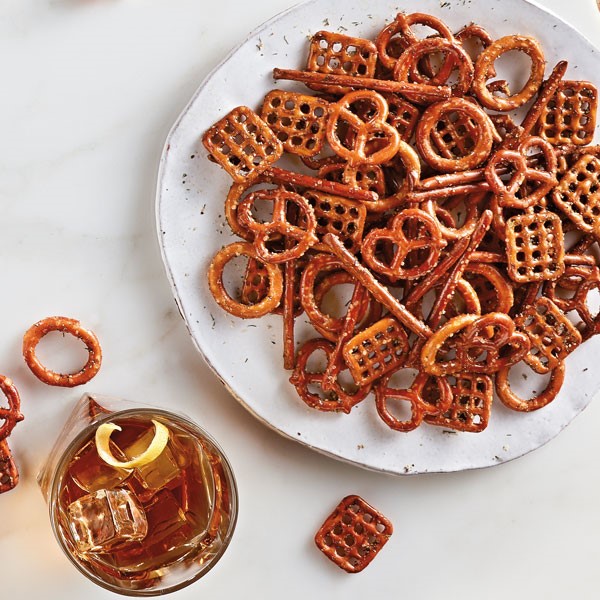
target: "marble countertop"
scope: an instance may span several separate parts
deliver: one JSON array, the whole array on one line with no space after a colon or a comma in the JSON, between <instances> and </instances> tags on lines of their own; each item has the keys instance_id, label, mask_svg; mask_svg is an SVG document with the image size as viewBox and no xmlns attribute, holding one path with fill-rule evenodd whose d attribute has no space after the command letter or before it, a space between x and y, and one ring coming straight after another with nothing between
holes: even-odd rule
<instances>
[{"instance_id":1,"label":"marble countertop","mask_svg":"<svg viewBox=\"0 0 600 600\"><path fill-rule=\"evenodd\" d=\"M0 62L3 76L0 97L0 175L2 298L0 317L0 373L11 376L21 391L24 419L10 439L22 475L18 488L0 497L0 589L6 598L90 599L111 597L81 576L63 556L52 535L45 504L34 479L67 415L84 390L162 405L187 413L216 437L227 452L236 473L240 495L240 516L233 542L216 568L200 581L173 597L226 599L249 596L270 599L391 597L393 591L409 599L591 598L596 590L600 527L600 482L596 461L600 453L600 404L596 401L550 444L516 461L481 471L399 478L366 471L323 456L283 438L259 423L227 393L196 351L177 310L163 268L155 232L154 201L157 169L163 143L173 122L207 73L252 29L292 3L288 0L245 3L223 0L206 12L205 4L192 0L4 0L0 5ZM99 375L82 389L51 388L35 380L21 358L21 336L32 323L53 313L77 318L96 332L102 343L105 359ZM314 547L313 534L342 496L353 492L363 496L393 520L396 532L375 562L361 575L349 576L329 564ZM600 16L593 0L539 0L548 7L597 43L600 30ZM40 347L40 354L54 368L67 368L80 358L80 348L55 337Z\"/></svg>"}]
</instances>

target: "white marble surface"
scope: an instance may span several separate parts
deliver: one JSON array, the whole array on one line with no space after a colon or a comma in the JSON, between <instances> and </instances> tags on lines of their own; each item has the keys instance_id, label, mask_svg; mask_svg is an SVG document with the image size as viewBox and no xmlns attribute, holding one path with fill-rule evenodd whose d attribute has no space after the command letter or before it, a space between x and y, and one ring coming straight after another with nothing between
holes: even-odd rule
<instances>
[{"instance_id":1,"label":"white marble surface","mask_svg":"<svg viewBox=\"0 0 600 600\"><path fill-rule=\"evenodd\" d=\"M448 475L399 478L363 471L322 456L278 436L256 421L226 393L198 356L174 305L161 262L154 229L154 192L158 160L167 131L202 79L251 29L290 4L289 0L243 3L224 0L211 6L210 15L199 0L4 0L0 5L0 132L0 201L2 220L0 251L3 280L0 319L0 372L12 376L21 391L26 420L16 428L11 439L23 478L17 489L0 497L0 589L4 598L108 598L110 594L89 584L68 562L55 544L35 476L64 417L83 391L44 387L29 373L20 357L21 335L31 323L52 313L77 317L97 332L106 354L101 372L85 389L160 404L187 412L219 440L231 459L240 487L240 517L233 543L218 566L201 581L172 597L253 598L269 599L392 597L393 590L410 599L591 598L596 595L600 526L600 486L598 473L600 404L594 403L550 444L517 461L488 470ZM349 576L331 566L313 547L312 534L343 494L361 493L390 517L397 530L385 549L364 574ZM599 43L600 19L593 0L545 0L541 2ZM56 338L40 349L54 367L69 366L77 356L49 356L58 345Z\"/></svg>"}]
</instances>

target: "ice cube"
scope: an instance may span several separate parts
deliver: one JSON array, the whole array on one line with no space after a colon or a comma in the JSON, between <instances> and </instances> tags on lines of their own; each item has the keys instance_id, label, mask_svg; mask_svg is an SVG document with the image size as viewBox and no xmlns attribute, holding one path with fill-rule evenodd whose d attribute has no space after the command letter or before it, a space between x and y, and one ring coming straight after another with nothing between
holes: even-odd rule
<instances>
[{"instance_id":1,"label":"ice cube","mask_svg":"<svg viewBox=\"0 0 600 600\"><path fill-rule=\"evenodd\" d=\"M101 489L111 489L116 487L121 483L132 473L133 469L120 469L112 467L103 461L98 455L94 440L92 440L80 451L71 464L69 468L71 477L81 488L89 492L94 492ZM111 450L115 456L119 456L119 452L117 447L111 443Z\"/></svg>"},{"instance_id":2,"label":"ice cube","mask_svg":"<svg viewBox=\"0 0 600 600\"><path fill-rule=\"evenodd\" d=\"M102 489L83 497L68 506L69 525L73 539L79 551L83 553L90 552L106 552L110 551L120 544L143 540L148 533L148 523L144 511L132 493L123 489L108 490Z\"/></svg>"},{"instance_id":3,"label":"ice cube","mask_svg":"<svg viewBox=\"0 0 600 600\"><path fill-rule=\"evenodd\" d=\"M180 475L180 469L168 444L157 458L151 462L145 465L136 468L136 472L139 480L143 487L150 490L158 490L164 488L170 482ZM123 450L126 457L130 460L142 454L149 446L154 436L154 430L148 430L134 442Z\"/></svg>"}]
</instances>

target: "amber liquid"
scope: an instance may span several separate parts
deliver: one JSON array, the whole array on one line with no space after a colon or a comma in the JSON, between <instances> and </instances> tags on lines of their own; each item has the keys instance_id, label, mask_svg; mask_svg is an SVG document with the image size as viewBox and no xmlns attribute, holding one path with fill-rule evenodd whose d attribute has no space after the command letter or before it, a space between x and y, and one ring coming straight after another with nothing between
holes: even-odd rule
<instances>
[{"instance_id":1,"label":"amber liquid","mask_svg":"<svg viewBox=\"0 0 600 600\"><path fill-rule=\"evenodd\" d=\"M142 417L128 416L113 420L123 429L111 435L112 453L121 460L128 460L141 453L148 445L154 433L151 418L160 421L168 427L170 434L168 445L158 459L149 465L127 471L112 468L99 458L95 445L93 431L72 454L60 477L60 487L58 491L58 522L60 534L72 555L87 571L91 571L102 580L134 589L154 588L175 569L178 573L174 579L185 577L180 571L208 561L221 551L223 537L227 534L231 520L231 492L220 456L210 443L192 434L185 424L159 414L154 415L147 412ZM80 524L74 523L69 508L75 502L99 490L125 489L133 495L143 510L147 521L147 534L139 541L120 541L97 550L82 550L75 541L74 532Z\"/></svg>"}]
</instances>

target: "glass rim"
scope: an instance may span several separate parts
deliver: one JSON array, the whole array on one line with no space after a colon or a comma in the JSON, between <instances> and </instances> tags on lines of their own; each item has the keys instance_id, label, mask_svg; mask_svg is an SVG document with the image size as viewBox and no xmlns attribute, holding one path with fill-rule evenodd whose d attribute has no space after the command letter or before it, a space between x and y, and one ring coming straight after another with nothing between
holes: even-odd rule
<instances>
[{"instance_id":1,"label":"glass rim","mask_svg":"<svg viewBox=\"0 0 600 600\"><path fill-rule=\"evenodd\" d=\"M149 597L167 594L187 587L208 573L219 561L230 543L237 524L238 512L238 491L236 479L230 462L222 448L212 435L184 414L164 409L146 406L139 406L115 411L100 417L82 429L66 446L56 464L51 477L48 500L48 508L52 530L60 548L74 566L87 578L100 587L112 592L131 597ZM60 482L57 476L62 470L85 438L101 424L119 418L130 415L135 415L147 413L156 416L163 416L169 419L174 418L181 421L197 435L207 439L218 453L230 487L231 516L228 528L223 537L221 546L208 563L203 563L200 568L187 579L164 588L148 589L131 589L123 588L105 581L101 577L90 571L79 561L75 559L59 531L59 527L55 513L58 507L57 495Z\"/></svg>"}]
</instances>

